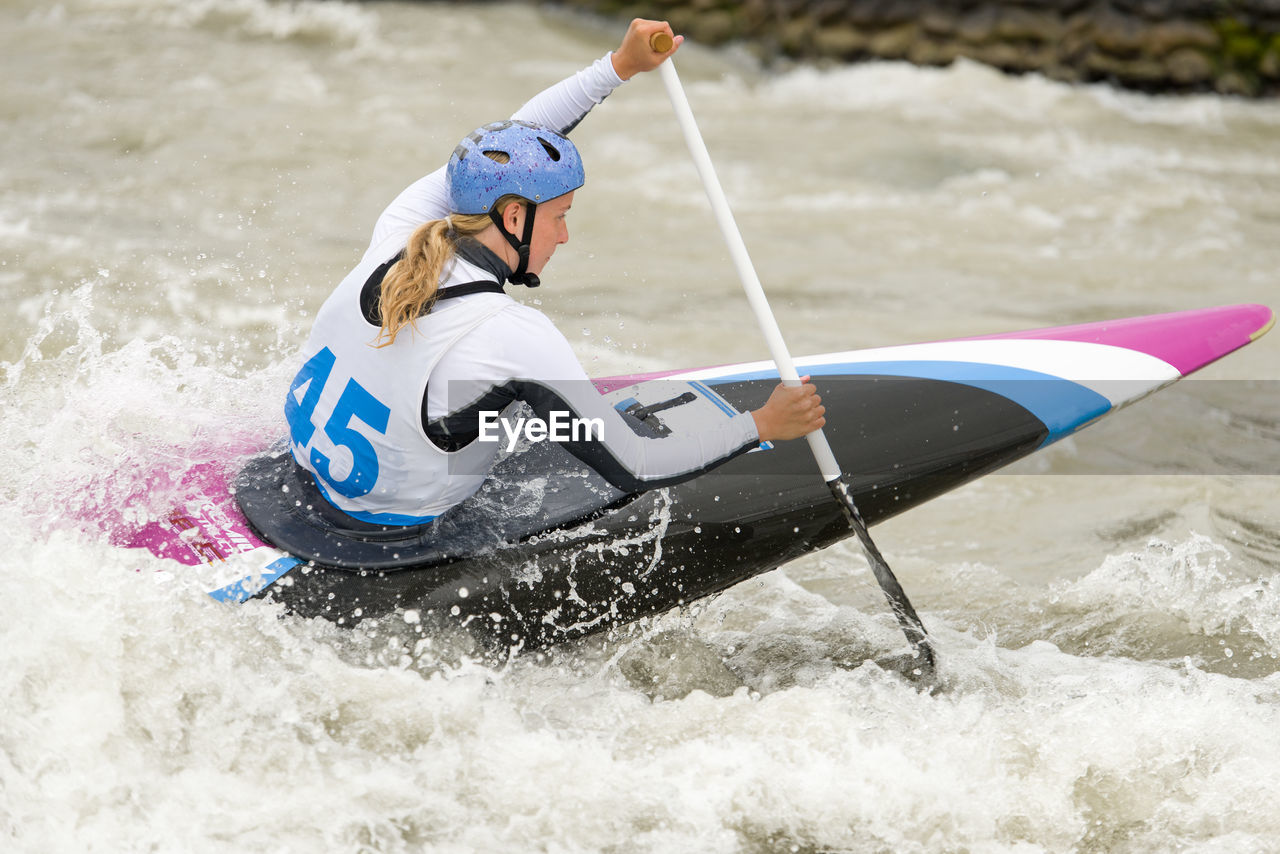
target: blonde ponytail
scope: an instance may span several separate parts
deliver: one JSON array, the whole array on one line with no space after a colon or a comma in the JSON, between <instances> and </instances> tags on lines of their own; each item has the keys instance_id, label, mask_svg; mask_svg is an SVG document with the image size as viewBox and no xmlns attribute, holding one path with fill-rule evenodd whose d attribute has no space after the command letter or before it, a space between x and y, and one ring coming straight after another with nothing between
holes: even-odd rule
<instances>
[{"instance_id":1,"label":"blonde ponytail","mask_svg":"<svg viewBox=\"0 0 1280 854\"><path fill-rule=\"evenodd\" d=\"M392 345L400 331L413 324L417 317L429 311L435 299L444 265L454 256L455 242L450 235L450 222L445 219L429 221L414 231L407 244L404 257L388 270L382 282L378 303L381 325L376 346L380 347Z\"/></svg>"},{"instance_id":2,"label":"blonde ponytail","mask_svg":"<svg viewBox=\"0 0 1280 854\"><path fill-rule=\"evenodd\" d=\"M430 221L419 227L409 238L403 258L389 268L383 280L378 302L381 325L375 347L385 347L394 343L398 334L406 327L412 327L416 319L430 310L435 301L441 278L449 261L453 258L459 240L477 235L494 224L487 214L464 215L455 213L445 219ZM508 194L497 202L497 210L504 210L510 203L524 201L517 196Z\"/></svg>"}]
</instances>

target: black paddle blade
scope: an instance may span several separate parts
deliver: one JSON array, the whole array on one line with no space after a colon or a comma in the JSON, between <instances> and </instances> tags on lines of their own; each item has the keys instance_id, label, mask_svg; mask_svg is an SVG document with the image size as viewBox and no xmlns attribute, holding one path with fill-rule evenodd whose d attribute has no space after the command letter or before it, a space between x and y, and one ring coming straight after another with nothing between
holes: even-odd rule
<instances>
[{"instance_id":1,"label":"black paddle blade","mask_svg":"<svg viewBox=\"0 0 1280 854\"><path fill-rule=\"evenodd\" d=\"M876 579L884 593L905 635L921 659L926 676L932 677L935 666L935 654L923 624L882 554L871 538L867 527L843 478L827 481L832 494L843 510L848 523L859 539Z\"/></svg>"}]
</instances>

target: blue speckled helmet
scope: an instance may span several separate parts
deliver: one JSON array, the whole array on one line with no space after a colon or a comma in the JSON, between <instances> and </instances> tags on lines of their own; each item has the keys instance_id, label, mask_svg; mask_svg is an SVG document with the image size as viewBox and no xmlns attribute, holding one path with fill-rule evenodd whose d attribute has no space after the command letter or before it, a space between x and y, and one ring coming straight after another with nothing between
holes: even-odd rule
<instances>
[{"instance_id":1,"label":"blue speckled helmet","mask_svg":"<svg viewBox=\"0 0 1280 854\"><path fill-rule=\"evenodd\" d=\"M511 120L489 124L475 130L460 142L449 160L446 172L453 212L464 214L490 213L492 205L504 195L514 194L537 205L582 187L585 180L584 169L577 149L564 135L532 123ZM499 163L484 152L501 152L509 158L508 163Z\"/></svg>"}]
</instances>

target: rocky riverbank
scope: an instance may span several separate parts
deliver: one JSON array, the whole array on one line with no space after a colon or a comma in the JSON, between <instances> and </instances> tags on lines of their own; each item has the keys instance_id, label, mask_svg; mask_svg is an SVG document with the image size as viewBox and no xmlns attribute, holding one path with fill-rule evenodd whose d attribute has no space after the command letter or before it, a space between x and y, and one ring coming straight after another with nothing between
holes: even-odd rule
<instances>
[{"instance_id":1,"label":"rocky riverbank","mask_svg":"<svg viewBox=\"0 0 1280 854\"><path fill-rule=\"evenodd\" d=\"M1209 91L1242 96L1265 96L1280 93L1280 0L1111 0L1102 3L1073 0L702 0L679 2L674 0L556 0L561 4L625 19L636 16L668 18L677 31L708 45L743 44L767 62L789 60L847 62L875 59L905 60L922 65L946 65L962 57L1016 73L1035 71L1065 81L1109 81L1122 86L1151 91Z\"/></svg>"}]
</instances>

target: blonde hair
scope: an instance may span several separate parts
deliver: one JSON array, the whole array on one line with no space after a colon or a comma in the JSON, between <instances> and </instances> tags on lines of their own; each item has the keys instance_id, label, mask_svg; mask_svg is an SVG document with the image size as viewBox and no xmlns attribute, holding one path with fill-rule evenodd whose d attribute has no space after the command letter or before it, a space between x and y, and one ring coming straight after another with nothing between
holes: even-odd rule
<instances>
[{"instance_id":1,"label":"blonde hair","mask_svg":"<svg viewBox=\"0 0 1280 854\"><path fill-rule=\"evenodd\" d=\"M454 257L459 240L476 236L494 223L488 214L455 214L444 219L431 221L419 227L410 237L403 257L388 270L383 280L378 302L381 325L375 346L380 348L393 344L398 334L406 327L413 327L417 318L431 310L436 298L441 277L448 263ZM508 193L494 204L494 210L502 212L512 203L525 201L518 196ZM507 156L502 152L484 153L501 162Z\"/></svg>"}]
</instances>

